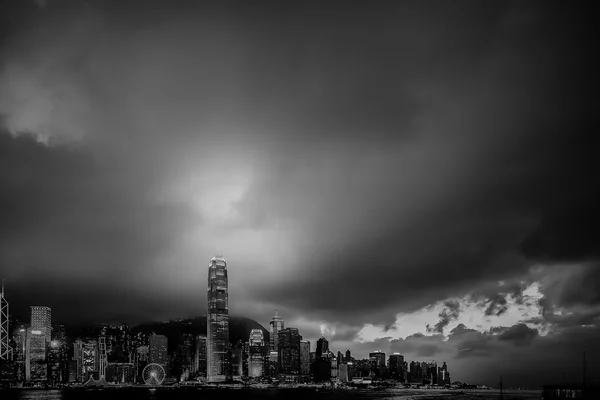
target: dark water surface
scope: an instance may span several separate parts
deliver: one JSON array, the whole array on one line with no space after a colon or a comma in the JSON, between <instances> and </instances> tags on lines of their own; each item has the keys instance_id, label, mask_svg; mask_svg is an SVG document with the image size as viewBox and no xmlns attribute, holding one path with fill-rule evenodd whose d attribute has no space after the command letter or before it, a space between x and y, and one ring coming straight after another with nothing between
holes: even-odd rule
<instances>
[{"instance_id":1,"label":"dark water surface","mask_svg":"<svg viewBox=\"0 0 600 400\"><path fill-rule=\"evenodd\" d=\"M33 390L23 389L8 389L0 390L0 400L73 400L77 399L102 400L155 400L230 399L280 399L291 400L312 398L319 399L360 400L358 399L423 400L435 399L439 400L448 399L471 400L500 400L500 392L488 390L484 391L467 390L463 392L435 390L391 389L377 391L368 389L347 391L340 390L324 391L316 391L312 389L181 389L171 389L161 388L154 390L143 388L129 388L115 389L108 389ZM541 399L541 391L504 391L503 400L526 400Z\"/></svg>"}]
</instances>

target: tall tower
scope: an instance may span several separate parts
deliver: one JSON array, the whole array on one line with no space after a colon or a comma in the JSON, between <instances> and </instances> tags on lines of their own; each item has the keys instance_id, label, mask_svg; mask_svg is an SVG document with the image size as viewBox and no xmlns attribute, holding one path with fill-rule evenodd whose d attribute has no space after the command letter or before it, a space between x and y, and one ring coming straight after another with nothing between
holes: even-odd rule
<instances>
[{"instance_id":1,"label":"tall tower","mask_svg":"<svg viewBox=\"0 0 600 400\"><path fill-rule=\"evenodd\" d=\"M99 378L101 379L105 379L106 375L106 368L108 363L107 360L106 337L102 335L102 336L99 337Z\"/></svg>"},{"instance_id":2,"label":"tall tower","mask_svg":"<svg viewBox=\"0 0 600 400\"><path fill-rule=\"evenodd\" d=\"M7 301L4 296L4 281L2 278L0 293L0 360L8 361L11 355L11 349L9 343L9 305Z\"/></svg>"},{"instance_id":3,"label":"tall tower","mask_svg":"<svg viewBox=\"0 0 600 400\"><path fill-rule=\"evenodd\" d=\"M51 308L44 306L31 306L31 330L40 330L44 336L45 334L45 339L48 343L51 339Z\"/></svg>"},{"instance_id":4,"label":"tall tower","mask_svg":"<svg viewBox=\"0 0 600 400\"><path fill-rule=\"evenodd\" d=\"M275 315L270 322L270 343L271 351L278 351L278 334L284 327L284 320L279 316L277 310Z\"/></svg>"},{"instance_id":5,"label":"tall tower","mask_svg":"<svg viewBox=\"0 0 600 400\"><path fill-rule=\"evenodd\" d=\"M228 306L228 281L226 263L224 258L219 255L215 255L211 260L209 264L207 298L208 301L206 354L207 358L207 382L214 382L223 381L227 379L229 364L228 352L229 348L229 329Z\"/></svg>"}]
</instances>

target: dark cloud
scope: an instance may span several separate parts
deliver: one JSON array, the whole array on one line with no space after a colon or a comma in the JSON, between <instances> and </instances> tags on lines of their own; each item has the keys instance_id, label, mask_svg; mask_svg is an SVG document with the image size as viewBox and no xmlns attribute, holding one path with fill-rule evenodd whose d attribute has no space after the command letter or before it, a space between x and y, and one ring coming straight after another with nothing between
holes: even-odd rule
<instances>
[{"instance_id":1,"label":"dark cloud","mask_svg":"<svg viewBox=\"0 0 600 400\"><path fill-rule=\"evenodd\" d=\"M10 284L8 293L22 309L23 303L57 304L54 314L59 319L77 320L84 318L91 322L95 316L106 318L113 312L117 314L128 308L129 317L150 318L153 314L148 307L158 311L165 300L164 292L146 301L139 299L138 292L149 294L144 285L157 285L153 278L154 260L157 255L166 250L175 226L182 226L187 209L183 204L155 205L147 204L136 191L141 187L128 185L127 171L106 170L107 166L83 149L44 146L27 135L14 138L6 133L0 133L0 184L2 191L0 198L0 218L3 222L3 228L0 232L0 251L4 277ZM69 304L79 304L85 307L78 312ZM129 307L122 307L124 298L130 300ZM117 295L108 295L118 287L122 288ZM70 294L64 298L65 290ZM105 301L92 301L101 298Z\"/></svg>"},{"instance_id":2,"label":"dark cloud","mask_svg":"<svg viewBox=\"0 0 600 400\"><path fill-rule=\"evenodd\" d=\"M512 343L518 346L529 344L534 338L538 336L538 330L530 328L524 324L519 324L511 327L499 335L498 339L502 341L507 341Z\"/></svg>"},{"instance_id":3,"label":"dark cloud","mask_svg":"<svg viewBox=\"0 0 600 400\"><path fill-rule=\"evenodd\" d=\"M544 337L525 324L482 333L459 324L446 341L439 334L354 344L363 353L381 346L419 357L441 357L476 370L468 379L483 379L499 372L505 358L518 366L524 352L540 363L560 360L540 351L545 345L565 345L577 327L597 325L598 283L598 161L593 144L597 123L597 76L595 14L588 5L559 2L466 2L459 7L447 2L384 2L377 6L348 2L342 6L311 1L296 5L277 2L178 2L49 2L42 8L31 2L15 2L0 10L0 221L0 264L15 311L36 302L52 305L57 318L138 320L203 314L206 261L218 251L230 262L231 310L266 322L276 307L303 325L306 338L317 339L320 321L335 326L335 341L351 342L366 322L391 326L399 312L413 311L450 297L471 294L491 318L505 313L508 295L527 307L523 289L534 280L539 282L545 314L532 323L553 325L560 333ZM431 332L440 332L460 315L457 304L447 302Z\"/></svg>"},{"instance_id":4,"label":"dark cloud","mask_svg":"<svg viewBox=\"0 0 600 400\"><path fill-rule=\"evenodd\" d=\"M437 333L443 333L443 330L450 322L458 317L460 313L460 306L459 302L455 301L446 301L442 310L439 314L440 321L435 324L433 328L427 327L427 331Z\"/></svg>"}]
</instances>

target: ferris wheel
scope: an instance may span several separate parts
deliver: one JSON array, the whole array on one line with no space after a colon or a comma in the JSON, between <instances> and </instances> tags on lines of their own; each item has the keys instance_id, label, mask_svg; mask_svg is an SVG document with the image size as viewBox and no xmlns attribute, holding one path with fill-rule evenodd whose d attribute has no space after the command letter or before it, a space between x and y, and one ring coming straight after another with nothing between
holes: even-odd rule
<instances>
[{"instance_id":1,"label":"ferris wheel","mask_svg":"<svg viewBox=\"0 0 600 400\"><path fill-rule=\"evenodd\" d=\"M143 370L142 374L144 382L148 385L156 386L162 384L165 378L165 370L160 364L152 363L146 366Z\"/></svg>"}]
</instances>

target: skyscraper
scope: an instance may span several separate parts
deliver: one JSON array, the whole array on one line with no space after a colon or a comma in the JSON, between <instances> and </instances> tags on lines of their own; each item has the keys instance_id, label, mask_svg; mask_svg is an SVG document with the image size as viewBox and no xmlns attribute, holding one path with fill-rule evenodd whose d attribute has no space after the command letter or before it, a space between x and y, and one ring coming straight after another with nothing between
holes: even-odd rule
<instances>
[{"instance_id":1,"label":"skyscraper","mask_svg":"<svg viewBox=\"0 0 600 400\"><path fill-rule=\"evenodd\" d=\"M372 368L376 368L385 367L385 353L379 350L368 354L371 364Z\"/></svg>"},{"instance_id":2,"label":"skyscraper","mask_svg":"<svg viewBox=\"0 0 600 400\"><path fill-rule=\"evenodd\" d=\"M31 306L31 321L30 326L32 330L42 331L46 341L49 342L51 339L51 308L44 306Z\"/></svg>"},{"instance_id":3,"label":"skyscraper","mask_svg":"<svg viewBox=\"0 0 600 400\"><path fill-rule=\"evenodd\" d=\"M280 372L297 375L300 373L300 343L302 338L297 328L285 328L278 332L278 347L280 366Z\"/></svg>"},{"instance_id":4,"label":"skyscraper","mask_svg":"<svg viewBox=\"0 0 600 400\"><path fill-rule=\"evenodd\" d=\"M195 373L202 377L206 377L206 335L197 335L195 339L195 348L194 357Z\"/></svg>"},{"instance_id":5,"label":"skyscraper","mask_svg":"<svg viewBox=\"0 0 600 400\"><path fill-rule=\"evenodd\" d=\"M310 342L307 340L300 340L300 375L310 375Z\"/></svg>"},{"instance_id":6,"label":"skyscraper","mask_svg":"<svg viewBox=\"0 0 600 400\"><path fill-rule=\"evenodd\" d=\"M24 381L26 372L25 369L27 350L26 348L27 344L27 328L23 323L13 328L13 339L15 346L13 350L13 360L15 364L15 370L16 380L20 382Z\"/></svg>"},{"instance_id":7,"label":"skyscraper","mask_svg":"<svg viewBox=\"0 0 600 400\"><path fill-rule=\"evenodd\" d=\"M378 377L382 377L384 375L384 371L386 366L385 354L379 350L369 354L370 365L371 369L371 374Z\"/></svg>"},{"instance_id":8,"label":"skyscraper","mask_svg":"<svg viewBox=\"0 0 600 400\"><path fill-rule=\"evenodd\" d=\"M248 376L255 378L265 376L265 368L264 368L266 352L266 348L262 329L252 329L249 337L248 348L249 353L248 362Z\"/></svg>"},{"instance_id":9,"label":"skyscraper","mask_svg":"<svg viewBox=\"0 0 600 400\"><path fill-rule=\"evenodd\" d=\"M188 380L194 371L194 361L193 357L194 353L194 337L190 334L184 334L180 336L179 345L173 360L173 368L177 370L179 374L179 378L183 381Z\"/></svg>"},{"instance_id":10,"label":"skyscraper","mask_svg":"<svg viewBox=\"0 0 600 400\"><path fill-rule=\"evenodd\" d=\"M8 302L5 298L4 293L4 281L2 280L0 292L0 359L0 363L3 361L8 361L10 357L11 349L9 343L10 339L9 330L9 306Z\"/></svg>"},{"instance_id":11,"label":"skyscraper","mask_svg":"<svg viewBox=\"0 0 600 400\"><path fill-rule=\"evenodd\" d=\"M270 351L268 355L268 369L267 374L272 377L276 376L279 371L278 352L272 351Z\"/></svg>"},{"instance_id":12,"label":"skyscraper","mask_svg":"<svg viewBox=\"0 0 600 400\"><path fill-rule=\"evenodd\" d=\"M46 353L47 345L44 333L40 330L33 329L29 328L27 331L26 352L25 367L26 365L26 381L46 381L47 379Z\"/></svg>"},{"instance_id":13,"label":"skyscraper","mask_svg":"<svg viewBox=\"0 0 600 400\"><path fill-rule=\"evenodd\" d=\"M95 379L99 379L100 362L99 355L99 345L97 340L91 339L86 339L81 342L81 363L82 373L81 371L82 382L86 382L88 380L92 377Z\"/></svg>"},{"instance_id":14,"label":"skyscraper","mask_svg":"<svg viewBox=\"0 0 600 400\"><path fill-rule=\"evenodd\" d=\"M221 256L214 256L209 263L207 299L208 303L207 326L207 381L212 382L223 381L227 379L229 367L228 363L229 331L228 306L228 284L227 271L225 259Z\"/></svg>"},{"instance_id":15,"label":"skyscraper","mask_svg":"<svg viewBox=\"0 0 600 400\"><path fill-rule=\"evenodd\" d=\"M403 375L404 360L404 356L397 353L395 353L389 356L389 372L392 379L399 380L403 380L404 374Z\"/></svg>"},{"instance_id":16,"label":"skyscraper","mask_svg":"<svg viewBox=\"0 0 600 400\"><path fill-rule=\"evenodd\" d=\"M328 345L328 341L323 337L322 337L317 341L316 354L316 358L318 359L323 357L327 355L329 351Z\"/></svg>"},{"instance_id":17,"label":"skyscraper","mask_svg":"<svg viewBox=\"0 0 600 400\"><path fill-rule=\"evenodd\" d=\"M278 312L276 311L275 315L270 322L270 351L278 351L278 332L284 329L284 320L278 316Z\"/></svg>"},{"instance_id":18,"label":"skyscraper","mask_svg":"<svg viewBox=\"0 0 600 400\"><path fill-rule=\"evenodd\" d=\"M166 366L168 362L168 355L167 351L168 345L168 340L166 336L160 335L151 335L149 338L149 362L159 364L163 366Z\"/></svg>"}]
</instances>

